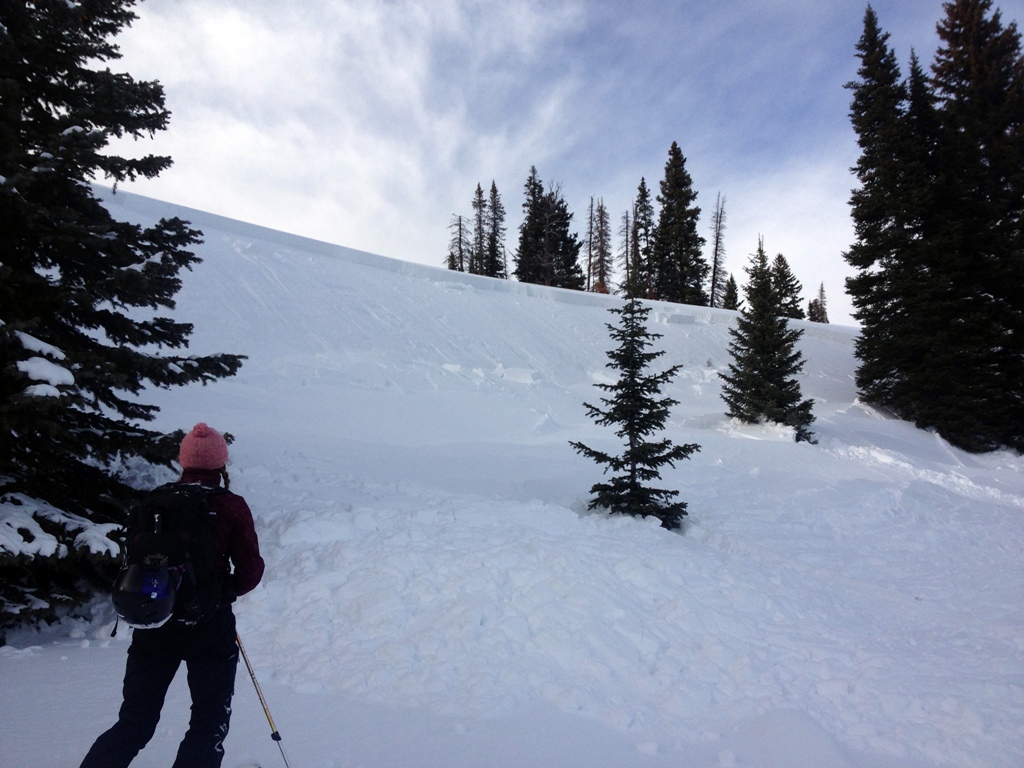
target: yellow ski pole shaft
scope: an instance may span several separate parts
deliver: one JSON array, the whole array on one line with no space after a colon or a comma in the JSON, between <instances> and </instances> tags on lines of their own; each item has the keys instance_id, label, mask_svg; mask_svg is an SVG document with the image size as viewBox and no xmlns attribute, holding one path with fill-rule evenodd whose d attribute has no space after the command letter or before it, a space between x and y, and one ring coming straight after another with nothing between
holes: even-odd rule
<instances>
[{"instance_id":1,"label":"yellow ski pole shaft","mask_svg":"<svg viewBox=\"0 0 1024 768\"><path fill-rule=\"evenodd\" d=\"M283 748L281 737L274 722L250 661L247 655L238 632L236 630L236 641L265 714L271 729L271 737L277 744L281 752L286 768L290 768L289 762Z\"/></svg>"}]
</instances>

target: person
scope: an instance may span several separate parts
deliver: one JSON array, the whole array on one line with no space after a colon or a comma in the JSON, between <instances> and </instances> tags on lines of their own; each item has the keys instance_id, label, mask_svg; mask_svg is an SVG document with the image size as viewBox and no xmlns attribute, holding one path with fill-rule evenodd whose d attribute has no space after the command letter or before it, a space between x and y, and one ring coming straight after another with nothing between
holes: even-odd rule
<instances>
[{"instance_id":1,"label":"person","mask_svg":"<svg viewBox=\"0 0 1024 768\"><path fill-rule=\"evenodd\" d=\"M224 489L209 496L215 510L214 547L226 577L224 593L214 615L201 622L189 624L174 618L156 629L135 629L128 653L123 686L123 700L116 723L95 741L80 768L120 768L129 764L155 733L166 692L182 661L186 664L188 685L192 700L190 724L177 752L172 768L218 768L224 757L223 743L228 731L236 670L239 656L232 601L257 587L265 570L250 508L242 497L231 492L227 470L228 448L223 435L201 422L182 440L178 459L183 471L178 482Z\"/></svg>"}]
</instances>

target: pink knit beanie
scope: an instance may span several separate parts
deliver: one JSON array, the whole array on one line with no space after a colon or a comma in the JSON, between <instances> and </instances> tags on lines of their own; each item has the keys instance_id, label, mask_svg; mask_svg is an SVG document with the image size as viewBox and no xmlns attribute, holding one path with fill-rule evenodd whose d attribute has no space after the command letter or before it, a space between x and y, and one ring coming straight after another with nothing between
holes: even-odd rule
<instances>
[{"instance_id":1,"label":"pink knit beanie","mask_svg":"<svg viewBox=\"0 0 1024 768\"><path fill-rule=\"evenodd\" d=\"M225 440L221 434L204 423L198 423L182 441L179 453L179 463L183 469L206 469L215 470L224 467L228 460L228 448Z\"/></svg>"}]
</instances>

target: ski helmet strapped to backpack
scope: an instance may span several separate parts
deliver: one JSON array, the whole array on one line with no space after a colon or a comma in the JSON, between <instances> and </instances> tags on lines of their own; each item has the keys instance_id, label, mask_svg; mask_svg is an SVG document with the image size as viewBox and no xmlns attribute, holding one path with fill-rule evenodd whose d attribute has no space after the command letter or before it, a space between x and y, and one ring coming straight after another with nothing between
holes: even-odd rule
<instances>
[{"instance_id":1,"label":"ski helmet strapped to backpack","mask_svg":"<svg viewBox=\"0 0 1024 768\"><path fill-rule=\"evenodd\" d=\"M209 501L210 496L224 491L195 484L170 483L149 492L132 509L126 538L124 563L114 585L113 602L119 618L135 628L157 628L172 618L195 624L209 617L219 605L224 574L215 552L213 534L216 513Z\"/></svg>"}]
</instances>

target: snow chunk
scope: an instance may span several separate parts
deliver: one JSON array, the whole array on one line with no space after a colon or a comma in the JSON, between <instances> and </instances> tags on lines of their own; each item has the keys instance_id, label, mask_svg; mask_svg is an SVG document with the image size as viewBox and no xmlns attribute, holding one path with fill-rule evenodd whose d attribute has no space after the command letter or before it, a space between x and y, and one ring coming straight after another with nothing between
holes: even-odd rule
<instances>
[{"instance_id":1,"label":"snow chunk","mask_svg":"<svg viewBox=\"0 0 1024 768\"><path fill-rule=\"evenodd\" d=\"M790 441L794 439L795 428L778 423L767 421L753 424L745 422L735 418L731 418L719 429L729 436L755 440Z\"/></svg>"},{"instance_id":2,"label":"snow chunk","mask_svg":"<svg viewBox=\"0 0 1024 768\"><path fill-rule=\"evenodd\" d=\"M48 557L58 553L59 543L56 538L44 531L32 514L36 507L28 506L17 507L10 505L0 505L0 550L7 551L17 555L27 555Z\"/></svg>"},{"instance_id":3,"label":"snow chunk","mask_svg":"<svg viewBox=\"0 0 1024 768\"><path fill-rule=\"evenodd\" d=\"M94 553L107 554L113 557L119 556L120 548L117 543L109 538L109 534L113 533L119 526L115 524L91 524L80 532L74 540L75 550L84 548Z\"/></svg>"},{"instance_id":4,"label":"snow chunk","mask_svg":"<svg viewBox=\"0 0 1024 768\"><path fill-rule=\"evenodd\" d=\"M62 511L44 502L19 494L13 494L8 502L0 503L0 551L7 551L15 555L22 555L46 557L66 557L69 549L54 536L43 529L37 518L45 519L59 524L70 532L79 531L72 545L77 549L85 548L94 553L117 556L120 550L119 545L108 537L121 527L113 523L94 523L83 517Z\"/></svg>"},{"instance_id":5,"label":"snow chunk","mask_svg":"<svg viewBox=\"0 0 1024 768\"><path fill-rule=\"evenodd\" d=\"M21 342L23 347L28 351L47 356L59 360L63 360L67 358L61 350L26 333L19 331L15 332Z\"/></svg>"},{"instance_id":6,"label":"snow chunk","mask_svg":"<svg viewBox=\"0 0 1024 768\"><path fill-rule=\"evenodd\" d=\"M36 384L28 387L24 390L23 394L30 397L60 397L62 393L59 389L48 384Z\"/></svg>"},{"instance_id":7,"label":"snow chunk","mask_svg":"<svg viewBox=\"0 0 1024 768\"><path fill-rule=\"evenodd\" d=\"M33 357L17 363L18 369L29 377L33 381L46 383L54 387L74 385L75 381L73 374L65 368L54 363L42 357Z\"/></svg>"},{"instance_id":8,"label":"snow chunk","mask_svg":"<svg viewBox=\"0 0 1024 768\"><path fill-rule=\"evenodd\" d=\"M527 368L506 368L503 364L498 364L495 369L495 375L506 380L514 383L533 384L537 381L537 371Z\"/></svg>"}]
</instances>

